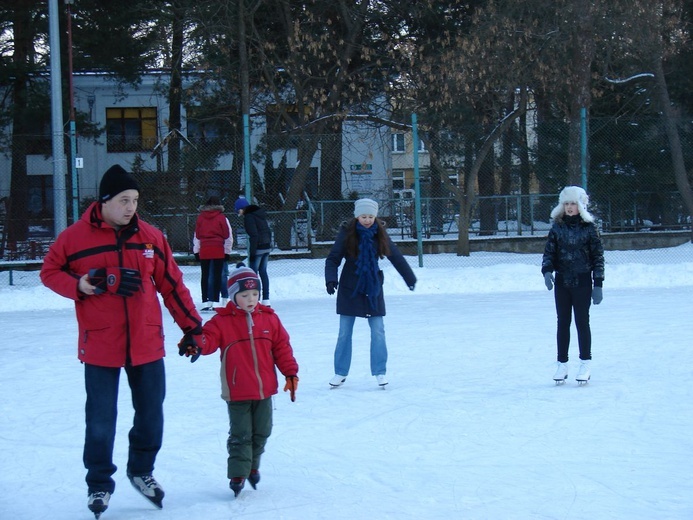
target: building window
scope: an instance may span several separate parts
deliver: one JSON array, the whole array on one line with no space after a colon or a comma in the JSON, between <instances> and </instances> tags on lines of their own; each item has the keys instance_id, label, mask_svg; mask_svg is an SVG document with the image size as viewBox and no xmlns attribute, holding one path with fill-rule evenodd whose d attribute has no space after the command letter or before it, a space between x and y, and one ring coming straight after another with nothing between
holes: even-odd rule
<instances>
[{"instance_id":1,"label":"building window","mask_svg":"<svg viewBox=\"0 0 693 520\"><path fill-rule=\"evenodd\" d=\"M392 189L396 191L405 189L405 174L404 170L393 170L392 175Z\"/></svg>"},{"instance_id":2,"label":"building window","mask_svg":"<svg viewBox=\"0 0 693 520\"><path fill-rule=\"evenodd\" d=\"M392 133L392 152L401 153L405 152L405 142L403 133Z\"/></svg>"},{"instance_id":3,"label":"building window","mask_svg":"<svg viewBox=\"0 0 693 520\"><path fill-rule=\"evenodd\" d=\"M186 108L186 131L188 140L195 145L202 144L209 144L218 141L229 134L224 130L225 126L223 119L215 114L204 112L198 107L192 106Z\"/></svg>"},{"instance_id":4,"label":"building window","mask_svg":"<svg viewBox=\"0 0 693 520\"><path fill-rule=\"evenodd\" d=\"M419 147L418 151L421 152L426 152L427 154L428 150L426 148L423 140L419 139Z\"/></svg>"},{"instance_id":5,"label":"building window","mask_svg":"<svg viewBox=\"0 0 693 520\"><path fill-rule=\"evenodd\" d=\"M137 152L151 150L157 145L157 109L153 107L143 107L139 108L106 108L106 114L107 152Z\"/></svg>"}]
</instances>

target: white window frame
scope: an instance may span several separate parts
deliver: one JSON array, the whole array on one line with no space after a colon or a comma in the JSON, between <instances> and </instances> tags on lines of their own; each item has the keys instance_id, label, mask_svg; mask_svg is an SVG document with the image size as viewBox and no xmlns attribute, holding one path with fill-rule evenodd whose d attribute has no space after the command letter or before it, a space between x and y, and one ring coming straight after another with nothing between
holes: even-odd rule
<instances>
[{"instance_id":1,"label":"white window frame","mask_svg":"<svg viewBox=\"0 0 693 520\"><path fill-rule=\"evenodd\" d=\"M403 153L406 151L405 136L403 133L398 133L396 132L391 134L392 138L391 144L393 153Z\"/></svg>"}]
</instances>

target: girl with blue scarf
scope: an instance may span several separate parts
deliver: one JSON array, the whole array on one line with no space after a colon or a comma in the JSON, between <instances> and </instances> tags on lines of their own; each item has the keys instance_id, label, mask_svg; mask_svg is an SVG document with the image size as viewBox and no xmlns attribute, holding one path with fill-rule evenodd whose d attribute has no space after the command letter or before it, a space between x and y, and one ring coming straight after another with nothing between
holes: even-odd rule
<instances>
[{"instance_id":1,"label":"girl with blue scarf","mask_svg":"<svg viewBox=\"0 0 693 520\"><path fill-rule=\"evenodd\" d=\"M387 257L412 291L415 287L416 277L411 268L384 228L384 223L377 219L378 204L370 199L359 199L355 203L353 220L342 225L325 264L325 277L327 293L331 295L337 292L336 312L340 317L339 333L334 355L335 376L329 381L332 387L342 386L349 372L352 355L352 333L356 317L367 318L371 333L370 350L371 374L376 377L378 384L383 388L389 383L386 376L387 352L383 318L386 314L383 290L383 272L379 269L378 260ZM337 274L343 259L345 261L339 279Z\"/></svg>"}]
</instances>

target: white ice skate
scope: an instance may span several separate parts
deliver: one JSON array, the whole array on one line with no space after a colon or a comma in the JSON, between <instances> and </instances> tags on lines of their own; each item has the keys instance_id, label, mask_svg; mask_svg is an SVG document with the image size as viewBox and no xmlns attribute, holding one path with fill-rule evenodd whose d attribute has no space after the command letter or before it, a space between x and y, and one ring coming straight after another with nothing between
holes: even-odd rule
<instances>
[{"instance_id":1,"label":"white ice skate","mask_svg":"<svg viewBox=\"0 0 693 520\"><path fill-rule=\"evenodd\" d=\"M556 383L556 385L563 384L566 382L568 375L568 368L566 363L557 362L557 368L553 378Z\"/></svg>"},{"instance_id":2,"label":"white ice skate","mask_svg":"<svg viewBox=\"0 0 693 520\"><path fill-rule=\"evenodd\" d=\"M587 384L590 379L591 375L590 368L590 360L581 360L581 362L576 379L579 385L583 385Z\"/></svg>"},{"instance_id":3,"label":"white ice skate","mask_svg":"<svg viewBox=\"0 0 693 520\"><path fill-rule=\"evenodd\" d=\"M336 388L340 386L345 382L346 378L346 376L335 374L331 380L329 382L330 387L332 388Z\"/></svg>"}]
</instances>

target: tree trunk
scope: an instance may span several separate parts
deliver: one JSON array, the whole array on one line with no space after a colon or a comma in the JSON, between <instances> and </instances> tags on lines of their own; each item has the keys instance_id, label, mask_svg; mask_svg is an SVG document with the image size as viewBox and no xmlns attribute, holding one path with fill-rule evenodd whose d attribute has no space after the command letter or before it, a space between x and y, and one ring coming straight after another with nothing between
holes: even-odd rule
<instances>
[{"instance_id":1,"label":"tree trunk","mask_svg":"<svg viewBox=\"0 0 693 520\"><path fill-rule=\"evenodd\" d=\"M280 250L287 250L291 249L291 232L293 225L293 213L288 213L295 210L303 191L312 160L317 150L319 141L319 137L306 134L304 139L301 139L298 151L298 163L293 176L286 198L285 202L282 208L285 212L285 216L275 222L275 240Z\"/></svg>"},{"instance_id":2,"label":"tree trunk","mask_svg":"<svg viewBox=\"0 0 693 520\"><path fill-rule=\"evenodd\" d=\"M31 23L29 9L16 8L14 12L13 26L14 32L14 47L13 62L15 69L15 76L12 86L12 143L11 154L12 158L10 196L8 206L8 223L7 242L12 243L26 241L28 237L28 181L26 152L27 128L24 111L27 106L29 78L26 73L32 46ZM59 193L55 195L65 197L66 193Z\"/></svg>"},{"instance_id":3,"label":"tree trunk","mask_svg":"<svg viewBox=\"0 0 693 520\"><path fill-rule=\"evenodd\" d=\"M531 170L527 134L527 117L525 112L519 116L518 144L519 154L520 156L519 193L523 195L530 195ZM522 199L528 203L522 205L522 223L526 225L531 225L532 215L529 198L526 197Z\"/></svg>"},{"instance_id":4,"label":"tree trunk","mask_svg":"<svg viewBox=\"0 0 693 520\"><path fill-rule=\"evenodd\" d=\"M669 145L674 173L675 181L692 221L693 221L693 192L689 183L677 124L677 118L672 108L662 62L661 54L657 53L654 57L653 62L655 73L657 88L657 92L665 130L669 141ZM693 243L693 227L691 233L691 240Z\"/></svg>"},{"instance_id":5,"label":"tree trunk","mask_svg":"<svg viewBox=\"0 0 693 520\"><path fill-rule=\"evenodd\" d=\"M469 256L470 252L469 241L469 225L475 201L475 194L474 190L479 176L479 171L483 163L486 159L494 144L507 130L519 116L525 113L526 105L526 90L521 90L521 96L517 107L514 111L506 116L500 124L496 126L486 140L477 154L472 168L465 175L465 184L457 193L457 200L460 206L459 229L457 248L457 256Z\"/></svg>"},{"instance_id":6,"label":"tree trunk","mask_svg":"<svg viewBox=\"0 0 693 520\"><path fill-rule=\"evenodd\" d=\"M591 105L591 69L594 58L595 50L594 34L595 30L590 0L578 0L575 6L577 13L576 25L573 35L573 54L572 58L575 68L574 79L569 118L568 169L568 184L581 185L582 169L581 134L581 109L586 109L588 113ZM588 172L589 170L589 159L585 158Z\"/></svg>"},{"instance_id":7,"label":"tree trunk","mask_svg":"<svg viewBox=\"0 0 693 520\"><path fill-rule=\"evenodd\" d=\"M329 126L329 132L320 136L321 144L320 198L324 200L342 200L342 156L343 150L342 137L343 123L341 119L335 119L334 123ZM334 230L338 228L339 224L343 218L343 214L339 210L339 205L331 204L324 206L324 220L319 232L318 240L328 240L334 237Z\"/></svg>"},{"instance_id":8,"label":"tree trunk","mask_svg":"<svg viewBox=\"0 0 693 520\"><path fill-rule=\"evenodd\" d=\"M447 178L447 173L440 163L431 161L430 168L430 189L429 194L430 200L429 204L430 226L431 233L442 233L444 226L444 217L446 212L445 205L445 199L447 190L444 189L444 179ZM435 130L428 131L429 149L429 154L434 150L438 151L438 145L439 139Z\"/></svg>"},{"instance_id":9,"label":"tree trunk","mask_svg":"<svg viewBox=\"0 0 693 520\"><path fill-rule=\"evenodd\" d=\"M168 151L168 173L172 177L181 181L181 142L180 138L181 124L182 82L182 62L184 39L184 27L185 9L174 5L172 9L172 24L171 61L171 76L169 88L169 123L168 128L169 132ZM176 206L181 207L187 195L182 194L180 189L174 191L177 199Z\"/></svg>"}]
</instances>

